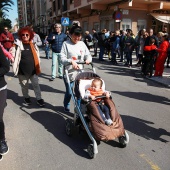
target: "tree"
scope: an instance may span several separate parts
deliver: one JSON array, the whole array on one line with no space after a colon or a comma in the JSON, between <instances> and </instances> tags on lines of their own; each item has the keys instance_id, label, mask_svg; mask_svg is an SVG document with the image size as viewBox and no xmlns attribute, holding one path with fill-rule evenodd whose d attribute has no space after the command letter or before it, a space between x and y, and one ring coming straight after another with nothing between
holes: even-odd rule
<instances>
[{"instance_id":1,"label":"tree","mask_svg":"<svg viewBox=\"0 0 170 170\"><path fill-rule=\"evenodd\" d=\"M4 18L8 15L4 12L9 12L9 9L12 9L10 8L13 4L14 6L14 4L13 0L0 0L0 18Z\"/></svg>"},{"instance_id":2,"label":"tree","mask_svg":"<svg viewBox=\"0 0 170 170\"><path fill-rule=\"evenodd\" d=\"M1 33L3 29L6 25L10 30L12 28L11 24L12 26L11 20L5 18L8 16L5 12L9 12L9 9L12 9L10 8L13 4L14 6L14 4L13 0L0 0L0 31Z\"/></svg>"}]
</instances>

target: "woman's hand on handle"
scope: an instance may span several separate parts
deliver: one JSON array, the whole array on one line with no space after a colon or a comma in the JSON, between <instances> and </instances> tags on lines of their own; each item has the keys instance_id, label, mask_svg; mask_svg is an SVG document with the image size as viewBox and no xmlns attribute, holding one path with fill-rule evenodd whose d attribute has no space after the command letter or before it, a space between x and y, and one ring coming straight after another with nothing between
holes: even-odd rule
<instances>
[{"instance_id":1,"label":"woman's hand on handle","mask_svg":"<svg viewBox=\"0 0 170 170\"><path fill-rule=\"evenodd\" d=\"M75 69L79 69L79 67L77 63L73 60L71 62L74 70Z\"/></svg>"},{"instance_id":2,"label":"woman's hand on handle","mask_svg":"<svg viewBox=\"0 0 170 170\"><path fill-rule=\"evenodd\" d=\"M86 60L85 63L88 64L91 62L88 60Z\"/></svg>"}]
</instances>

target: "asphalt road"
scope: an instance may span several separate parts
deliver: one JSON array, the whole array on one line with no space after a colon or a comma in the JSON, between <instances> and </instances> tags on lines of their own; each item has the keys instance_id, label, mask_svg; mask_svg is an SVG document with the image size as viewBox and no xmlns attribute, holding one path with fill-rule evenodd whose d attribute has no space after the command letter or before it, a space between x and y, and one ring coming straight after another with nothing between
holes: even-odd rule
<instances>
[{"instance_id":1,"label":"asphalt road","mask_svg":"<svg viewBox=\"0 0 170 170\"><path fill-rule=\"evenodd\" d=\"M68 137L65 132L65 119L72 116L72 114L66 114L63 110L63 100L65 88L63 80L56 78L53 82L49 82L51 67L51 60L44 59L44 53L41 51L41 56L42 73L39 79L43 98L46 103L44 108L37 107L35 96L31 86L30 87L30 93L32 104L30 107L24 106L20 86L17 78L13 76L12 69L5 78L8 84L8 105L5 110L4 119L6 127L6 136L10 150L8 154L4 156L0 164L0 169L3 170L74 170L104 170L102 169L115 170L170 170L170 128L169 124L170 120L170 89L164 87L150 80L144 79L140 76L139 70L135 68L130 69L122 66L112 66L109 61L101 62L94 58L93 61L97 72L105 82L106 89L111 91L113 99L124 123L125 128L130 136L130 142L126 148L120 148L117 141L102 142L98 147L99 152L95 159L90 159L87 153L87 147L90 141L85 133L80 133L76 132L72 137ZM73 114L73 106L71 110Z\"/></svg>"}]
</instances>

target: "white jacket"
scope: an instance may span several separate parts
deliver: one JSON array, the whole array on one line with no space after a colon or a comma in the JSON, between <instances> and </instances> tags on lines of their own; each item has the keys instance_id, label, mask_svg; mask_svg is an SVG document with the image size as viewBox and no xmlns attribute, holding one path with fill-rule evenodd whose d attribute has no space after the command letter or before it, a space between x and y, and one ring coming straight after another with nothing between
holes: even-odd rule
<instances>
[{"instance_id":1,"label":"white jacket","mask_svg":"<svg viewBox=\"0 0 170 170\"><path fill-rule=\"evenodd\" d=\"M15 59L13 65L13 69L14 75L18 75L19 68L19 64L21 59L21 51L24 50L23 44L22 41L18 40L13 43L17 46L15 46L11 47L10 52L14 58ZM39 51L38 47L35 43L34 45L38 58L38 59L40 63Z\"/></svg>"}]
</instances>

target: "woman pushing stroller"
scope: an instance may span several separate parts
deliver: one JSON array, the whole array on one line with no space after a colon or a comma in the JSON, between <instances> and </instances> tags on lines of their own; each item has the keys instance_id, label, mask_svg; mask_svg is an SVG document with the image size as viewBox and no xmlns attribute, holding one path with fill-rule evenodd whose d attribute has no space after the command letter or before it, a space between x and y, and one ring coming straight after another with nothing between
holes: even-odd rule
<instances>
[{"instance_id":1,"label":"woman pushing stroller","mask_svg":"<svg viewBox=\"0 0 170 170\"><path fill-rule=\"evenodd\" d=\"M83 32L82 28L76 24L74 24L70 30L70 39L64 42L62 46L61 53L61 61L63 65L71 64L73 66L67 66L69 67L68 69L71 73L69 77L70 81L70 87L72 88L74 84L74 80L79 71L80 68L81 70L82 65L78 65L76 61L74 60L85 61L86 64L88 64L92 61L92 57L87 47L83 41L81 41L82 36ZM64 110L65 112L69 112L70 110L70 106L71 94L70 90L69 85L65 77L64 76L64 81L66 89L66 92L64 98ZM80 104L80 100L78 98L77 102L79 106Z\"/></svg>"}]
</instances>

